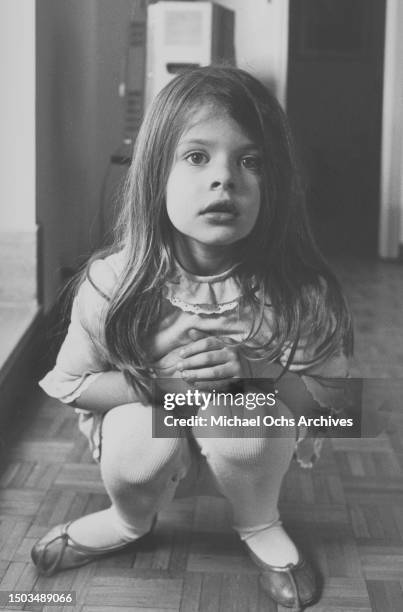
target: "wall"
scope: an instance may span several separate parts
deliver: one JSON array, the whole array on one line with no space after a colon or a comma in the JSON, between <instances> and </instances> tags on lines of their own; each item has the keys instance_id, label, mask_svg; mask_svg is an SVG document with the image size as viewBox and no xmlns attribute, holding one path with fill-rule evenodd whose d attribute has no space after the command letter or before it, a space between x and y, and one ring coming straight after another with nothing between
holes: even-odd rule
<instances>
[{"instance_id":1,"label":"wall","mask_svg":"<svg viewBox=\"0 0 403 612\"><path fill-rule=\"evenodd\" d=\"M0 80L2 87L0 102L0 247L0 302L2 306L6 303L17 304L36 301L36 233L35 210L35 8L34 3L21 0L3 0L0 4Z\"/></svg>"},{"instance_id":2,"label":"wall","mask_svg":"<svg viewBox=\"0 0 403 612\"><path fill-rule=\"evenodd\" d=\"M396 258L402 250L403 240L403 71L403 39L402 35L403 13L403 3L399 0L387 0L387 7L384 82L382 158L381 200L381 213L379 239L380 249L380 256L387 258Z\"/></svg>"},{"instance_id":3,"label":"wall","mask_svg":"<svg viewBox=\"0 0 403 612\"><path fill-rule=\"evenodd\" d=\"M0 80L2 84L0 122L1 120L0 159L1 176L0 187L0 230L31 230L35 225L35 131L34 124L35 100L35 70L34 3L19 0L3 0L0 4ZM18 31L18 40L14 37Z\"/></svg>"},{"instance_id":4,"label":"wall","mask_svg":"<svg viewBox=\"0 0 403 612\"><path fill-rule=\"evenodd\" d=\"M253 73L275 92L281 103L285 106L286 94L287 61L288 49L288 0L253 0L249 2L242 0L217 0L218 3L235 11L235 41L237 65Z\"/></svg>"},{"instance_id":5,"label":"wall","mask_svg":"<svg viewBox=\"0 0 403 612\"><path fill-rule=\"evenodd\" d=\"M46 310L52 305L60 285L64 270L76 268L99 244L99 205L103 178L110 155L119 143L122 127L122 112L117 92L126 40L126 27L132 2L128 0L40 0L37 4L37 152L38 156L37 175L37 206L41 235L43 300Z\"/></svg>"}]
</instances>

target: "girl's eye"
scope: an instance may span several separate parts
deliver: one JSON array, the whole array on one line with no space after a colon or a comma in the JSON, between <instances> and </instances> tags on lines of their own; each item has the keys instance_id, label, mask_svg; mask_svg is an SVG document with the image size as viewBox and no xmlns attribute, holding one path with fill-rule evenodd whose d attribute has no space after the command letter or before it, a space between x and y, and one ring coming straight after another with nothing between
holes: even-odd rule
<instances>
[{"instance_id":1,"label":"girl's eye","mask_svg":"<svg viewBox=\"0 0 403 612\"><path fill-rule=\"evenodd\" d=\"M248 170L251 170L256 172L260 172L261 168L261 158L255 155L246 155L248 156L244 156L241 160L241 163L244 168Z\"/></svg>"},{"instance_id":2,"label":"girl's eye","mask_svg":"<svg viewBox=\"0 0 403 612\"><path fill-rule=\"evenodd\" d=\"M205 154L201 152L193 152L189 154L188 154L185 159L192 165L198 166L203 164L207 162L208 160L206 154Z\"/></svg>"}]
</instances>

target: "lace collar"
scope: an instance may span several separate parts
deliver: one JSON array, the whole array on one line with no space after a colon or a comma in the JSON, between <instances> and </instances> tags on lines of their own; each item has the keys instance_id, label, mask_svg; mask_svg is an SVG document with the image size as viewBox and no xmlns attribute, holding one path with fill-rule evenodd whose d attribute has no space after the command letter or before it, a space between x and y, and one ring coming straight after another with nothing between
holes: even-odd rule
<instances>
[{"instance_id":1,"label":"lace collar","mask_svg":"<svg viewBox=\"0 0 403 612\"><path fill-rule=\"evenodd\" d=\"M198 314L218 314L234 310L238 307L241 296L242 297L240 284L234 276L234 272L238 264L219 274L208 276L202 276L193 274L181 267L179 263L175 261L175 268L165 287L164 296L173 305L179 308L183 311Z\"/></svg>"}]
</instances>

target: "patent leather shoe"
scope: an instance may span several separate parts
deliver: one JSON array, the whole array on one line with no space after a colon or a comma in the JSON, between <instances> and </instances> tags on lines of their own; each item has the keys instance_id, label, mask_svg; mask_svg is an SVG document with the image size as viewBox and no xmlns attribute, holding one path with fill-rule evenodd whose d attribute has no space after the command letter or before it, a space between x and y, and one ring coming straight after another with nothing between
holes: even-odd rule
<instances>
[{"instance_id":1,"label":"patent leather shoe","mask_svg":"<svg viewBox=\"0 0 403 612\"><path fill-rule=\"evenodd\" d=\"M245 543L252 561L261 569L260 582L263 589L274 601L283 606L289 608L293 608L293 612L301 612L307 606L314 603L318 596L318 586L314 571L310 564L299 554L299 561L295 564L291 563L285 566L273 566L264 562L253 553L246 543Z\"/></svg>"},{"instance_id":2,"label":"patent leather shoe","mask_svg":"<svg viewBox=\"0 0 403 612\"><path fill-rule=\"evenodd\" d=\"M75 541L68 533L71 522L65 524L61 524L54 527L34 545L31 551L31 558L40 573L44 575L49 576L66 569L76 568L106 556L133 546L137 539L133 541L115 546L98 548L85 546ZM152 527L154 527L155 520Z\"/></svg>"}]
</instances>

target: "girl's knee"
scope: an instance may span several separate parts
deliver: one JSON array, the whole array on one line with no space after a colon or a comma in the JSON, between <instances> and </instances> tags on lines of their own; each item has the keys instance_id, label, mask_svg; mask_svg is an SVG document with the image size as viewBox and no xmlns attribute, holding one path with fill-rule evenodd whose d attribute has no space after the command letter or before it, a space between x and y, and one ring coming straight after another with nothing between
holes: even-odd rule
<instances>
[{"instance_id":1,"label":"girl's knee","mask_svg":"<svg viewBox=\"0 0 403 612\"><path fill-rule=\"evenodd\" d=\"M200 440L202 452L207 458L222 460L235 466L245 464L258 463L266 454L270 441L266 438L208 438Z\"/></svg>"},{"instance_id":2,"label":"girl's knee","mask_svg":"<svg viewBox=\"0 0 403 612\"><path fill-rule=\"evenodd\" d=\"M291 459L295 443L294 438L285 437L281 438L277 437L275 438L263 437L245 438L212 438L198 441L201 442L202 453L206 456L207 460L213 463L221 463L233 466L233 468L245 467L247 468L254 467L258 468L270 465L274 460L276 463L278 458L283 458L288 463Z\"/></svg>"},{"instance_id":3,"label":"girl's knee","mask_svg":"<svg viewBox=\"0 0 403 612\"><path fill-rule=\"evenodd\" d=\"M146 406L138 402L134 402L117 406L108 411L104 416L103 421L103 435L108 435L109 432L113 432L114 435L122 432L129 431L133 433L136 431L143 431L148 428L149 428L152 422L152 410L151 406Z\"/></svg>"},{"instance_id":4,"label":"girl's knee","mask_svg":"<svg viewBox=\"0 0 403 612\"><path fill-rule=\"evenodd\" d=\"M101 466L104 477L116 477L134 483L146 482L153 479L166 470L174 463L179 462L184 452L183 445L186 441L181 438L154 438L152 434L152 407L137 403L119 406L111 410L105 415L102 428Z\"/></svg>"}]
</instances>

